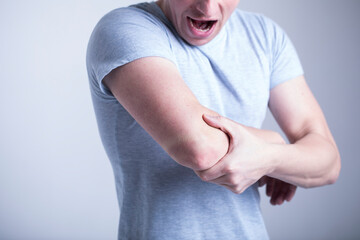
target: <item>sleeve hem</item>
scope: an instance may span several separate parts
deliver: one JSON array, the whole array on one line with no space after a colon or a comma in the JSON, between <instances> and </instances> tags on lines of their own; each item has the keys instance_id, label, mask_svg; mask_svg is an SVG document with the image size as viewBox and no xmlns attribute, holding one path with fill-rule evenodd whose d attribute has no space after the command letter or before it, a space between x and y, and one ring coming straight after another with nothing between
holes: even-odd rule
<instances>
[{"instance_id":1,"label":"sleeve hem","mask_svg":"<svg viewBox=\"0 0 360 240\"><path fill-rule=\"evenodd\" d=\"M149 55L133 56L124 60L118 61L120 62L115 62L108 66L107 68L96 74L99 85L100 91L107 95L113 96L113 94L111 92L103 83L104 78L113 70L117 68L122 66L139 59L149 57L159 57L164 58L172 62L176 65L176 61L172 58L167 56L162 55L150 54Z\"/></svg>"}]
</instances>

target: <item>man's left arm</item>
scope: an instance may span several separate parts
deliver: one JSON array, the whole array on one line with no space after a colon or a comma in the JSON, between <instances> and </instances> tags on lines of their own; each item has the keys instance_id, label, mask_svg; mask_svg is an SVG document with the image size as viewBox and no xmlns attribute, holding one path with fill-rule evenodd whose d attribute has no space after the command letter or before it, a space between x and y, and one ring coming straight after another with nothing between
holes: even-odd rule
<instances>
[{"instance_id":1,"label":"man's left arm","mask_svg":"<svg viewBox=\"0 0 360 240\"><path fill-rule=\"evenodd\" d=\"M281 84L271 89L269 107L276 120L290 141L289 145L270 140L277 138L277 134L273 134L269 131L257 130L244 126L222 117L203 117L209 125L220 129L228 135L230 142L228 154L210 169L197 173L203 180L215 183L225 187L236 193L241 193L265 175L305 188L319 186L334 183L339 175L340 167L340 157L337 147L328 127L324 116L316 100L309 89L303 76L302 76Z\"/></svg>"},{"instance_id":2,"label":"man's left arm","mask_svg":"<svg viewBox=\"0 0 360 240\"><path fill-rule=\"evenodd\" d=\"M325 118L319 105L310 90L303 76L280 85L271 91L270 98L269 107L274 117L286 135L291 144L280 146L276 146L278 160L275 168L269 175L306 188L320 186L334 183L337 179L340 172L341 164L340 155L333 137L330 131Z\"/></svg>"}]
</instances>

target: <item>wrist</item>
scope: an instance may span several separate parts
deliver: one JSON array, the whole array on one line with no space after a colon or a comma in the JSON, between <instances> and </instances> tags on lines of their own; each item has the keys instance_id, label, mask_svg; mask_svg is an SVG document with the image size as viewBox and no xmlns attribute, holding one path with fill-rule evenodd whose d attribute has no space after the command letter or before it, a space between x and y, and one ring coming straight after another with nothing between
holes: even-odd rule
<instances>
[{"instance_id":1,"label":"wrist","mask_svg":"<svg viewBox=\"0 0 360 240\"><path fill-rule=\"evenodd\" d=\"M268 172L266 175L273 177L276 177L276 174L281 167L283 159L283 151L284 153L286 146L287 148L287 144L283 143L270 143L269 146L269 152L268 156L269 161L268 166Z\"/></svg>"}]
</instances>

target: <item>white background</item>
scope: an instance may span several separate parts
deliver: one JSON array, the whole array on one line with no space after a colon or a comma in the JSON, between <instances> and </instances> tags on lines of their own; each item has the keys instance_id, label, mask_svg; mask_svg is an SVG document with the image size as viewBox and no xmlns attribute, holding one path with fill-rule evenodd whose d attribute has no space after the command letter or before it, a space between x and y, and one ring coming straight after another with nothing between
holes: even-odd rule
<instances>
[{"instance_id":1,"label":"white background","mask_svg":"<svg viewBox=\"0 0 360 240\"><path fill-rule=\"evenodd\" d=\"M81 0L75 1L15 0L0 2L0 191L0 239L53 240L116 239L118 215L118 210L111 166L102 147L98 134L90 96L85 64L85 56L88 39L94 26L103 15L112 9L141 1L107 1ZM358 168L360 170L358 134L360 118L359 97L360 53L360 2L356 0L320 0L316 1L284 0L242 0L240 8L263 13L278 22L290 36L300 55L309 84L322 107L338 144L342 156L343 166L339 181L335 185L314 189L299 189L293 201L280 207L269 206L267 198L263 196L262 205L270 236L274 239L360 239L360 211L358 206L360 193ZM264 124L265 128L278 129L270 116Z\"/></svg>"}]
</instances>

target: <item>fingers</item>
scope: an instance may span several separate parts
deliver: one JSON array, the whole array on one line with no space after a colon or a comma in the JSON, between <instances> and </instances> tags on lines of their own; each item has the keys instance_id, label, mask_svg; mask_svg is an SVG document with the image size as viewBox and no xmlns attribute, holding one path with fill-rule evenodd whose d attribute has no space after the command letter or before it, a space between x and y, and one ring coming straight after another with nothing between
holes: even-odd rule
<instances>
[{"instance_id":1,"label":"fingers","mask_svg":"<svg viewBox=\"0 0 360 240\"><path fill-rule=\"evenodd\" d=\"M215 128L221 129L223 131L227 133L228 131L226 127L223 122L225 122L224 121L220 115L215 116L204 114L203 115L203 120L210 126L211 126Z\"/></svg>"},{"instance_id":2,"label":"fingers","mask_svg":"<svg viewBox=\"0 0 360 240\"><path fill-rule=\"evenodd\" d=\"M198 172L196 172L198 175L202 180L207 182L212 183L225 187L236 194L240 194L244 192L248 187L257 182L257 180L248 179L242 178L238 175L229 173L230 174L225 174L220 176L220 177L209 180L210 179L206 179Z\"/></svg>"},{"instance_id":3,"label":"fingers","mask_svg":"<svg viewBox=\"0 0 360 240\"><path fill-rule=\"evenodd\" d=\"M297 187L297 186L291 184L271 177L265 176L264 176L258 181L259 187L266 185L266 195L270 197L270 203L273 205L280 205L284 203L286 201L291 201L295 194Z\"/></svg>"},{"instance_id":4,"label":"fingers","mask_svg":"<svg viewBox=\"0 0 360 240\"><path fill-rule=\"evenodd\" d=\"M210 126L219 129L228 135L229 139L229 146L228 153L217 163L212 167L204 171L198 171L197 174L203 181L215 183L222 186L225 186L232 191L236 193L241 193L249 186L255 183L263 176L265 171L263 165L263 157L257 157L258 152L264 149L265 144L249 132L244 126L222 116L212 116L203 114L204 121ZM267 182L265 177L259 182L262 186ZM270 190L272 185L270 184Z\"/></svg>"},{"instance_id":5,"label":"fingers","mask_svg":"<svg viewBox=\"0 0 360 240\"><path fill-rule=\"evenodd\" d=\"M291 201L295 194L297 188L298 187L294 185L288 184L290 185L289 188L289 189L286 195L285 200L289 202L290 201Z\"/></svg>"},{"instance_id":6,"label":"fingers","mask_svg":"<svg viewBox=\"0 0 360 240\"><path fill-rule=\"evenodd\" d=\"M203 180L206 181L211 181L215 179L219 178L224 175L234 172L237 164L240 157L236 156L233 154L235 150L236 140L241 134L239 134L239 129L243 129L241 125L231 120L221 116L220 115L214 116L204 114L203 117L204 121L210 126L219 129L228 135L229 139L229 146L228 153L217 163L209 169L195 173Z\"/></svg>"},{"instance_id":7,"label":"fingers","mask_svg":"<svg viewBox=\"0 0 360 240\"><path fill-rule=\"evenodd\" d=\"M293 185L282 181L277 179L274 179L273 184L273 189L271 195L270 203L273 205L280 205L284 203L284 201L290 201L293 197L295 194L296 189L297 187Z\"/></svg>"},{"instance_id":8,"label":"fingers","mask_svg":"<svg viewBox=\"0 0 360 240\"><path fill-rule=\"evenodd\" d=\"M270 201L272 205L279 205L283 204L286 195L288 191L288 184L284 182L277 179L274 179L274 188L271 199Z\"/></svg>"},{"instance_id":9,"label":"fingers","mask_svg":"<svg viewBox=\"0 0 360 240\"><path fill-rule=\"evenodd\" d=\"M240 124L233 121L227 118L223 117L219 115L215 116L204 114L203 117L203 119L209 126L220 129L222 131L227 134L231 139L234 134L234 132L240 130L242 126Z\"/></svg>"},{"instance_id":10,"label":"fingers","mask_svg":"<svg viewBox=\"0 0 360 240\"><path fill-rule=\"evenodd\" d=\"M260 187L264 186L267 182L268 181L268 177L267 176L263 176L263 177L259 179L258 184L259 188Z\"/></svg>"},{"instance_id":11,"label":"fingers","mask_svg":"<svg viewBox=\"0 0 360 240\"><path fill-rule=\"evenodd\" d=\"M273 178L268 178L266 189L266 195L270 197L272 196L274 191L275 179Z\"/></svg>"},{"instance_id":12,"label":"fingers","mask_svg":"<svg viewBox=\"0 0 360 240\"><path fill-rule=\"evenodd\" d=\"M224 168L224 158L222 159L212 167L209 169L202 171L196 171L196 174L204 181L208 182L218 179L226 174L226 168Z\"/></svg>"},{"instance_id":13,"label":"fingers","mask_svg":"<svg viewBox=\"0 0 360 240\"><path fill-rule=\"evenodd\" d=\"M236 194L241 194L249 187L240 188L236 186L232 186L223 184L221 186L225 187L226 188Z\"/></svg>"},{"instance_id":14,"label":"fingers","mask_svg":"<svg viewBox=\"0 0 360 240\"><path fill-rule=\"evenodd\" d=\"M226 179L227 177L228 176L224 176L220 178L213 181L211 182L224 187L236 194L241 194L253 184L255 183L252 181L245 181L241 183L243 184L234 184L228 183L230 182Z\"/></svg>"}]
</instances>

